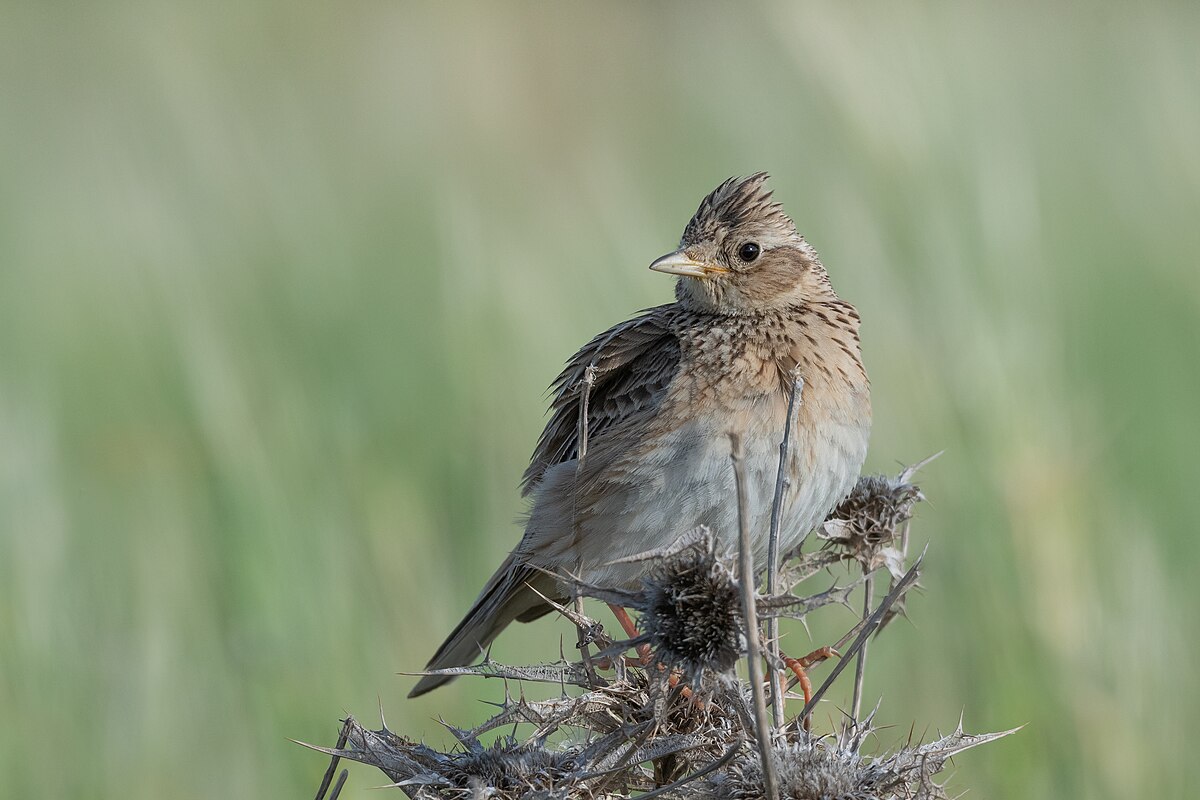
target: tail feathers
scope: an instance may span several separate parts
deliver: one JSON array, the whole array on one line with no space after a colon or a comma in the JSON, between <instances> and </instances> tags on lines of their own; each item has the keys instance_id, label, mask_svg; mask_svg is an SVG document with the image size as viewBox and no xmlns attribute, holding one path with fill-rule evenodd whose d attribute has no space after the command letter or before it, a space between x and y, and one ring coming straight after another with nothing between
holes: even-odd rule
<instances>
[{"instance_id":1,"label":"tail feathers","mask_svg":"<svg viewBox=\"0 0 1200 800\"><path fill-rule=\"evenodd\" d=\"M426 666L426 670L435 670L469 665L476 662L504 628L514 620L527 621L535 619L551 609L532 587L552 598L553 581L546 573L518 562L511 554L492 577L471 608L435 653ZM432 675L423 677L408 694L410 698L424 694L452 680L455 676Z\"/></svg>"}]
</instances>

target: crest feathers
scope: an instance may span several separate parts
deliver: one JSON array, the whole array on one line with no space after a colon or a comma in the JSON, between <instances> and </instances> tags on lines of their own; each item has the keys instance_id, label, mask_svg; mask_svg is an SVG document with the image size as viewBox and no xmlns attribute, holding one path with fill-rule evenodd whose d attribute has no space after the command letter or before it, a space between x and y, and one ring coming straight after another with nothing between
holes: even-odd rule
<instances>
[{"instance_id":1,"label":"crest feathers","mask_svg":"<svg viewBox=\"0 0 1200 800\"><path fill-rule=\"evenodd\" d=\"M685 229L681 244L685 246L711 237L718 227L732 228L752 221L779 229L783 233L797 234L794 223L782 209L781 205L772 201L772 191L765 186L769 175L765 172L759 172L745 178L731 177L721 184L701 201L700 205Z\"/></svg>"}]
</instances>

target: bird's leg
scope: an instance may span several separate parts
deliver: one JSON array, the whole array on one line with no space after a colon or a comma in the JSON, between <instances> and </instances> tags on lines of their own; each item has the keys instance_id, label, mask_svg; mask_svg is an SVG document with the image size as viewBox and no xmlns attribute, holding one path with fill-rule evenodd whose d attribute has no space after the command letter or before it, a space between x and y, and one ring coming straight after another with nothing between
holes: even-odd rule
<instances>
[{"instance_id":1,"label":"bird's leg","mask_svg":"<svg viewBox=\"0 0 1200 800\"><path fill-rule=\"evenodd\" d=\"M632 619L624 608L613 604L607 604L626 634L631 640L641 635ZM653 663L652 652L648 644L644 643L637 646L640 666L647 667ZM668 677L668 687L673 689L680 683L682 676L677 672L672 672ZM681 688L682 697L691 699L693 694L689 687L685 686ZM698 708L705 707L702 701L694 701ZM662 663L656 665L659 671L666 671Z\"/></svg>"},{"instance_id":2,"label":"bird's leg","mask_svg":"<svg viewBox=\"0 0 1200 800\"><path fill-rule=\"evenodd\" d=\"M785 654L781 654L784 664L793 672L802 690L805 706L811 701L813 690L811 682L807 674L807 669L833 656L840 656L840 652L829 646L823 646L798 659L790 657ZM810 720L807 716L802 722L803 726L806 731L810 729Z\"/></svg>"},{"instance_id":3,"label":"bird's leg","mask_svg":"<svg viewBox=\"0 0 1200 800\"><path fill-rule=\"evenodd\" d=\"M783 656L784 660L800 679L805 692L806 703L811 696L812 688L803 669L838 653L830 647L823 647L798 660ZM609 602L607 605L629 639L637 639L641 634L628 612L625 608ZM649 643L643 643L636 646L638 658L634 664L645 668L655 663ZM682 674L673 670L667 677L668 689L675 689L682 680ZM683 686L680 690L682 696L686 699L693 699L693 691L687 686ZM696 699L692 702L697 708L704 709L704 701ZM659 662L656 666L659 672L666 672L666 667ZM597 663L603 669L607 669L606 659Z\"/></svg>"},{"instance_id":4,"label":"bird's leg","mask_svg":"<svg viewBox=\"0 0 1200 800\"><path fill-rule=\"evenodd\" d=\"M610 603L608 606L628 637L633 640L641 635L629 614L623 607ZM636 647L642 667L651 663L651 650L648 644L642 643Z\"/></svg>"},{"instance_id":5,"label":"bird's leg","mask_svg":"<svg viewBox=\"0 0 1200 800\"><path fill-rule=\"evenodd\" d=\"M635 624L625 609L614 604L607 604L628 638L633 639L641 635ZM627 666L645 666L649 664L651 652L648 644L642 644L637 647L639 656L635 659L629 658L622 658L623 663ZM614 666L612 658L605 657L596 663L602 669L609 669Z\"/></svg>"}]
</instances>

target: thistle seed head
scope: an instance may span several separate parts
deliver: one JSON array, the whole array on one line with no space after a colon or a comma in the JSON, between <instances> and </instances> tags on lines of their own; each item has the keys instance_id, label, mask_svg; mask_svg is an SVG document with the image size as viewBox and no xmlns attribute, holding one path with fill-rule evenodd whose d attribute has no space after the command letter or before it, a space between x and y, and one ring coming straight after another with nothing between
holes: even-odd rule
<instances>
[{"instance_id":1,"label":"thistle seed head","mask_svg":"<svg viewBox=\"0 0 1200 800\"><path fill-rule=\"evenodd\" d=\"M773 750L781 800L855 800L875 797L864 791L861 785L861 760L856 752L838 750L806 737L800 740L779 743ZM757 751L749 751L726 771L712 775L700 795L718 800L739 800L763 797L764 791L761 763Z\"/></svg>"},{"instance_id":2,"label":"thistle seed head","mask_svg":"<svg viewBox=\"0 0 1200 800\"><path fill-rule=\"evenodd\" d=\"M880 475L862 476L852 491L833 511L818 532L818 536L828 542L829 546L841 551L861 564L867 571L889 564L891 552L900 542L904 526L912 516L915 505L924 498L919 486L906 481L911 474L907 470L896 478Z\"/></svg>"},{"instance_id":3,"label":"thistle seed head","mask_svg":"<svg viewBox=\"0 0 1200 800\"><path fill-rule=\"evenodd\" d=\"M706 671L725 673L734 667L742 651L742 612L739 592L729 569L717 559L711 546L696 546L665 561L643 580L640 624L659 660L669 667L679 668L691 677Z\"/></svg>"},{"instance_id":4,"label":"thistle seed head","mask_svg":"<svg viewBox=\"0 0 1200 800\"><path fill-rule=\"evenodd\" d=\"M505 736L490 747L475 749L448 757L441 775L450 788L470 789L472 796L486 796L494 798L523 798L534 792L544 792L567 783L574 770L571 753L551 750L536 744L519 742Z\"/></svg>"}]
</instances>

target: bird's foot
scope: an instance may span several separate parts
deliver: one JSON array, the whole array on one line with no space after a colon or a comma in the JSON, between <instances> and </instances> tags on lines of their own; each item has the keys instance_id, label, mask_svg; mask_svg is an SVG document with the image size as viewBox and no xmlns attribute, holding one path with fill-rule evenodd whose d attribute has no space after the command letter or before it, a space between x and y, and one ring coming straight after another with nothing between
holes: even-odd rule
<instances>
[{"instance_id":1,"label":"bird's foot","mask_svg":"<svg viewBox=\"0 0 1200 800\"><path fill-rule=\"evenodd\" d=\"M840 657L840 652L829 646L823 646L798 659L782 654L782 659L787 668L794 674L802 692L805 706L812 700L813 688L807 673L809 668L831 657ZM806 717L801 721L805 730L810 730L810 719Z\"/></svg>"},{"instance_id":2,"label":"bird's foot","mask_svg":"<svg viewBox=\"0 0 1200 800\"><path fill-rule=\"evenodd\" d=\"M610 603L608 606L626 634L631 640L637 638L641 635L629 614L623 607ZM653 661L651 650L649 644L643 643L636 646L641 666L646 667Z\"/></svg>"},{"instance_id":3,"label":"bird's foot","mask_svg":"<svg viewBox=\"0 0 1200 800\"><path fill-rule=\"evenodd\" d=\"M626 634L631 640L637 638L641 635L629 614L623 607L608 603L610 609ZM636 646L638 654L635 664L644 668L655 666L659 672L666 672L664 665L655 661L650 647L646 642ZM678 672L672 672L668 677L668 687L672 689L676 688L682 680L682 675ZM693 698L693 692L687 685L680 687L680 693L686 699ZM695 700L697 706L703 709L703 702Z\"/></svg>"}]
</instances>

